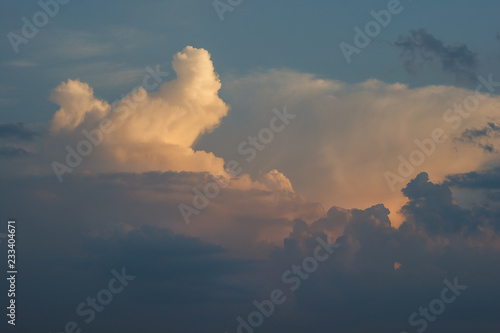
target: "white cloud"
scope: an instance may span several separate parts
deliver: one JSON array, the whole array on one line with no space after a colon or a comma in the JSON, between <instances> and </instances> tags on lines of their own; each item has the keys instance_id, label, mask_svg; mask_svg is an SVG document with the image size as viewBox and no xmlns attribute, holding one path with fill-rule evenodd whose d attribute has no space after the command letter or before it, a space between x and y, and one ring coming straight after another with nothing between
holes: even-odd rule
<instances>
[{"instance_id":1,"label":"white cloud","mask_svg":"<svg viewBox=\"0 0 500 333\"><path fill-rule=\"evenodd\" d=\"M173 68L177 73L177 78L172 81L164 83L157 92L148 92L142 87L126 96L112 108L107 102L96 98L88 85L77 80L70 80L56 88L51 99L61 107L52 120L51 133L59 140L65 138L75 143L85 138L82 134L83 130L91 131L100 128L99 124L106 120L110 132L102 131L103 137L102 144L98 145L94 154L85 161L91 171L91 164L98 164L106 171L128 171L141 172L154 170L171 171L207 171L221 174L223 170L223 160L203 151L194 151L191 147L200 136L214 129L230 109L219 97L220 82L211 62L209 53L205 50L187 47L174 57Z\"/></svg>"},{"instance_id":2,"label":"white cloud","mask_svg":"<svg viewBox=\"0 0 500 333\"><path fill-rule=\"evenodd\" d=\"M64 162L68 153L67 145L77 153L82 141L92 142L91 136L94 142L91 155L80 154L83 160L76 167L66 164L78 172L145 172L149 171L208 172L217 175L226 175L224 168L224 160L210 152L192 149L194 145L201 136L214 130L229 111L229 107L218 95L221 84L207 50L188 47L175 55L172 66L177 75L174 80L163 83L156 92L148 92L142 87L130 93L114 105L95 97L92 88L88 85L77 80L73 80L63 83L54 90L51 99L61 107L56 113L52 121L48 147L55 161ZM244 174L231 182L230 187L241 189L259 189L293 193L293 188L289 180L277 170L272 171L259 177L255 182Z\"/></svg>"}]
</instances>

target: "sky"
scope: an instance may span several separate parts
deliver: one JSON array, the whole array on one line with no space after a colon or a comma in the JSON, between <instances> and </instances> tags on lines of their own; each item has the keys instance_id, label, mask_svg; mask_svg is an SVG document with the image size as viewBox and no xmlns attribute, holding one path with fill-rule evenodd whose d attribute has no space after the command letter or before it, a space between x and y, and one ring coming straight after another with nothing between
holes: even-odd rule
<instances>
[{"instance_id":1,"label":"sky","mask_svg":"<svg viewBox=\"0 0 500 333\"><path fill-rule=\"evenodd\" d=\"M499 330L498 311L500 239L500 35L498 1L374 0L370 1L238 0L87 0L0 1L0 231L1 270L9 279L2 282L2 332L121 332L238 333L493 332ZM16 259L15 274L9 268L7 259Z\"/></svg>"}]
</instances>

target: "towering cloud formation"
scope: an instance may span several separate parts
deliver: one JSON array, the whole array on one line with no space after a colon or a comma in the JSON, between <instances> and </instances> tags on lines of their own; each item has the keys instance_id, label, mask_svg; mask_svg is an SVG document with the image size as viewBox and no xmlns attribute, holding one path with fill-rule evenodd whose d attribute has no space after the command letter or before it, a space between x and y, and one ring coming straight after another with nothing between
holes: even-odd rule
<instances>
[{"instance_id":1,"label":"towering cloud formation","mask_svg":"<svg viewBox=\"0 0 500 333\"><path fill-rule=\"evenodd\" d=\"M52 122L49 152L57 151L53 160L66 162L68 153L78 172L109 172L182 171L224 174L224 161L244 159L238 153L238 143L267 126L274 115L271 108L285 106L296 119L258 154L258 158L245 165L239 184L241 189L261 189L297 193L312 201L320 202L326 207L365 208L382 202L395 214L406 202L400 191L419 172L427 172L431 181L441 181L449 174L464 173L496 165L500 137L495 133L500 121L495 114L500 100L495 94L500 90L497 78L490 76L479 78L477 91L448 86L433 86L414 88L401 84L389 84L374 79L355 84L317 78L312 75L285 70L276 70L248 75L225 83L225 93L239 113L237 117L229 116L218 130L209 135L227 114L229 107L218 95L221 85L207 51L187 47L174 57L173 68L177 74L176 79L163 83L155 93L140 88L113 105L96 98L89 86L78 81L63 83L53 93L52 100L61 105ZM73 155L87 150L82 140L92 142L92 155L82 156L79 164ZM398 226L402 219L393 220Z\"/></svg>"},{"instance_id":2,"label":"towering cloud formation","mask_svg":"<svg viewBox=\"0 0 500 333\"><path fill-rule=\"evenodd\" d=\"M58 86L51 95L51 100L60 106L52 121L48 142L49 152L55 153L52 167L61 182L65 173L78 172L144 172L151 171L206 172L218 175L230 176L224 169L224 160L207 151L193 149L194 144L202 135L214 130L229 111L229 107L218 95L221 83L207 51L189 46L174 56L172 66L177 75L175 79L161 84L158 90L151 92L146 90L150 83L145 77L144 85L112 105L95 97L92 89L88 84L75 80L70 80ZM236 181L231 181L229 186L248 190L253 188L273 191L293 193L292 185L285 175L274 169L257 177L255 182L243 173ZM159 72L165 77L167 72Z\"/></svg>"},{"instance_id":3,"label":"towering cloud formation","mask_svg":"<svg viewBox=\"0 0 500 333\"><path fill-rule=\"evenodd\" d=\"M108 103L95 97L91 88L86 84L76 80L71 80L58 86L52 94L52 101L62 106L52 119L51 132L57 139L66 140L76 145L72 148L78 153L78 143L82 140L88 140L96 146L91 158L83 159L82 164L84 168L108 171L147 171L154 170L223 172L223 160L203 151L194 151L192 147L196 140L202 135L213 130L230 109L218 95L221 84L212 64L209 53L203 49L198 49L188 46L183 51L176 54L173 61L173 68L177 74L176 79L165 83L155 92L149 92L142 87L132 92L113 106ZM94 167L89 167L91 160Z\"/></svg>"},{"instance_id":4,"label":"towering cloud formation","mask_svg":"<svg viewBox=\"0 0 500 333\"><path fill-rule=\"evenodd\" d=\"M322 202L325 208L334 205L349 208L364 208L382 202L395 214L404 204L405 200L400 191L410 179L420 172L427 172L431 181L442 180L449 174L468 172L497 164L496 147L500 146L500 139L493 130L500 124L497 111L500 99L496 94L500 90L497 76L485 76L478 80L478 91L448 86L430 86L418 88L411 88L403 84L388 84L375 79L355 84L317 78L312 75L285 70L272 70L253 74L228 82L223 86L231 104L246 114L245 122L229 116L226 124L242 128L243 132L254 132L268 120L270 111L266 106L286 103L288 110L297 115L292 125L280 135L279 139L260 153L258 161L249 166L256 174L272 160L272 167L284 172L291 181L296 192L311 200ZM208 136L205 147L224 157L225 138L230 135L228 125ZM463 133L471 133L471 129L488 129L488 138L481 138L481 143L493 148L488 152L477 144L472 144L463 140Z\"/></svg>"}]
</instances>

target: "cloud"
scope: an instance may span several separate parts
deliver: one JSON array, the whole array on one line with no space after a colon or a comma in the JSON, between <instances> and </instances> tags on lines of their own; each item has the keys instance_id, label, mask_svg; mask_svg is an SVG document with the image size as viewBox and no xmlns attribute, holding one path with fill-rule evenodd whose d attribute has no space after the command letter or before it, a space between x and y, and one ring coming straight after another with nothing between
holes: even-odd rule
<instances>
[{"instance_id":1,"label":"cloud","mask_svg":"<svg viewBox=\"0 0 500 333\"><path fill-rule=\"evenodd\" d=\"M453 202L452 193L448 186L443 184L436 185L430 182L427 173L421 173L402 190L403 194L409 199L409 202L403 206L402 210L408 222L424 228L428 234L437 234L463 232L476 232L479 223L478 219L474 218L470 212L461 208Z\"/></svg>"},{"instance_id":2,"label":"cloud","mask_svg":"<svg viewBox=\"0 0 500 333\"><path fill-rule=\"evenodd\" d=\"M268 188L273 188L280 191L294 192L292 185L289 179L282 173L275 169L263 175L260 179L266 186Z\"/></svg>"},{"instance_id":3,"label":"cloud","mask_svg":"<svg viewBox=\"0 0 500 333\"><path fill-rule=\"evenodd\" d=\"M57 227L49 221L72 221L66 226L70 229L76 228L80 234L99 235L141 227L147 219L149 225L157 226L193 237L202 237L205 241L218 244L235 252L257 257L267 248L273 244L279 244L283 236L289 233L291 226L290 221L298 216L308 221L315 220L323 214L320 206L290 192L257 187L249 180L247 186L230 186L220 189L220 194L215 198L211 199L208 206L199 214L192 217L190 226L186 224L178 208L180 202L192 205L195 189L203 190L203 185L214 181L208 173L170 172L150 172L141 174L123 173L87 174L72 173L60 184L53 175L39 176L32 175L19 177L23 180L3 180L2 187L11 189L11 199L5 199L3 207L7 207L19 219L34 220L37 216L23 211L21 197L25 197L26 202L36 202L32 208L33 213L46 208L53 212L43 222L46 228ZM77 196L74 191L75 187L80 190Z\"/></svg>"},{"instance_id":4,"label":"cloud","mask_svg":"<svg viewBox=\"0 0 500 333\"><path fill-rule=\"evenodd\" d=\"M55 88L50 99L61 107L52 118L50 133L46 138L45 146L49 157L53 159L52 166L62 162L69 163L68 155L71 150L79 152L83 151L82 145L87 144L79 162L71 171L91 173L108 172L145 172L150 171L205 172L232 178L229 187L268 190L293 193L293 187L285 175L277 170L272 170L255 177L255 182L244 174L233 178L224 169L225 160L209 152L192 148L203 135L211 132L220 125L221 121L228 113L229 107L218 95L221 84L210 59L210 55L206 50L189 47L175 55L172 66L177 75L174 80L162 83L157 91L147 91L143 86L133 91L113 105L94 96L93 90L88 84L75 80L69 80ZM165 75L165 72L149 74L148 79L153 79L152 75ZM66 168L63 174L69 174Z\"/></svg>"},{"instance_id":5,"label":"cloud","mask_svg":"<svg viewBox=\"0 0 500 333\"><path fill-rule=\"evenodd\" d=\"M494 152L495 148L493 144L488 139L499 137L500 129L495 123L489 122L487 125L480 129L469 129L465 130L457 140L466 143L471 143L483 149L488 152Z\"/></svg>"},{"instance_id":6,"label":"cloud","mask_svg":"<svg viewBox=\"0 0 500 333\"><path fill-rule=\"evenodd\" d=\"M29 151L26 149L21 147L17 147L5 145L6 146L0 146L0 157L7 158L12 158L25 156L29 155Z\"/></svg>"},{"instance_id":7,"label":"cloud","mask_svg":"<svg viewBox=\"0 0 500 333\"><path fill-rule=\"evenodd\" d=\"M367 332L375 325L382 325L393 331L412 330L407 321L410 314L439 296L443 280L458 277L458 282L470 286L441 319L432 323L432 329L443 330L451 325L456 333L495 326L498 310L494 296L498 293L500 234L491 222L499 214L500 209L490 209L489 221L483 211L465 208L453 202L448 184L430 182L426 174L420 174L405 187L407 202L404 212L406 221L399 229L393 227L386 207L381 203L365 209L331 208L325 217L304 219L307 205L283 196L281 202L266 200L273 192L228 189L208 207L197 223L185 228L176 208L178 197L188 196L193 185L205 182L201 173L150 173L138 174L72 175L61 185L48 176L0 178L0 215L13 214L20 220L18 232L29 246L24 249L25 294L18 296L19 302L26 302L25 313L35 320L19 322L20 328L27 331L33 327L50 331L72 320L84 323L75 313L76 306L108 285L111 269L125 267L128 274L137 276L91 325L96 330L103 331L118 328L124 332L177 330L189 332L210 331L236 331L237 316L246 316L254 309L253 300L263 301L275 287L282 289L288 298L259 329L267 333L279 331L302 332ZM342 245L303 282L294 294L281 279L284 272L313 254L319 237ZM478 307L483 309L480 324L473 314ZM42 307L50 296L54 305L50 308ZM274 242L263 242L263 235L278 240ZM49 316L56 309L61 316ZM492 172L487 178L498 179ZM397 271L394 262L402 264ZM54 298L53 289L60 290ZM29 303L23 295L29 295ZM459 325L453 326L459 317Z\"/></svg>"},{"instance_id":8,"label":"cloud","mask_svg":"<svg viewBox=\"0 0 500 333\"><path fill-rule=\"evenodd\" d=\"M417 74L417 72L427 67L430 68L436 66L446 73L454 74L457 79L476 82L476 71L478 63L477 53L470 50L465 44L445 45L444 42L438 39L424 29L410 31L410 35L406 36L400 35L395 44L401 51L400 57L402 58L405 70L412 74Z\"/></svg>"},{"instance_id":9,"label":"cloud","mask_svg":"<svg viewBox=\"0 0 500 333\"><path fill-rule=\"evenodd\" d=\"M73 64L66 66L57 65L47 71L47 75L53 75L57 77L79 77L81 81L90 82L93 88L100 89L108 89L112 88L121 90L127 87L133 86L142 80L147 73L144 68L134 67L125 63L118 63L111 61L92 61L94 62Z\"/></svg>"},{"instance_id":10,"label":"cloud","mask_svg":"<svg viewBox=\"0 0 500 333\"><path fill-rule=\"evenodd\" d=\"M14 67L26 68L27 67L33 67L37 66L37 64L33 62L22 60L13 60L15 61L4 62L3 64L7 66Z\"/></svg>"},{"instance_id":11,"label":"cloud","mask_svg":"<svg viewBox=\"0 0 500 333\"><path fill-rule=\"evenodd\" d=\"M496 232L500 232L500 167L485 170L453 175L448 176L445 182L446 185L453 189L455 199L460 203L473 209L477 218L490 228L496 230Z\"/></svg>"},{"instance_id":12,"label":"cloud","mask_svg":"<svg viewBox=\"0 0 500 333\"><path fill-rule=\"evenodd\" d=\"M481 172L471 172L463 174L449 175L446 179L446 183L451 186L455 186L459 187L472 189L477 188L500 189L500 168L496 168L494 169L488 170Z\"/></svg>"},{"instance_id":13,"label":"cloud","mask_svg":"<svg viewBox=\"0 0 500 333\"><path fill-rule=\"evenodd\" d=\"M216 173L222 173L224 160L204 151L195 151L191 148L200 136L215 129L230 109L218 95L221 84L211 62L209 53L205 50L188 47L174 57L173 68L178 76L172 81L164 83L157 92L148 92L142 87L126 96L114 106L95 97L91 88L86 84L76 80L70 80L55 89L51 99L61 107L54 116L51 127L51 133L57 140L77 143L79 139L83 139L82 131L98 129L103 120L109 124L110 129L92 157L87 163L96 163L106 170L117 171L136 171L140 172L153 170L172 171L208 171Z\"/></svg>"},{"instance_id":14,"label":"cloud","mask_svg":"<svg viewBox=\"0 0 500 333\"><path fill-rule=\"evenodd\" d=\"M138 172L159 171L224 173L224 163L233 159L246 162L238 150L238 144L268 125L274 115L272 109L286 104L288 112L298 117L262 151L252 163L242 163L245 175L231 185L235 189L282 192L293 191L307 202L319 202L325 207L367 208L381 202L390 209L394 224L402 223L402 216L395 220L395 215L406 202L400 191L410 178L425 170L433 181L444 180L447 175L469 172L497 163L496 152L485 154L484 149L456 139L467 129L481 128L486 122L500 123L495 114L499 100L495 95L486 96L483 88L476 111L453 110L476 95L475 91L449 86L432 86L412 89L403 84L389 84L374 79L355 84L317 78L313 75L286 70L258 72L239 78L229 78L224 83L224 96L228 96L227 104L218 96L221 84L207 50L188 47L174 57L173 68L177 74L177 78L162 84L158 91L150 92L142 88L129 94L113 106L95 96L90 86L76 80L70 80L55 89L51 99L61 106L53 119L51 132L44 142L44 158L48 167L54 161L65 163L68 154L67 146L75 150L92 135L98 143L101 138L96 132L104 121L112 130L102 134L102 143L93 146L91 155L83 159L73 172L97 174L104 172ZM413 151L421 151L422 142L428 142L435 129L442 129L444 141L433 146L434 153L424 154L425 160L396 184L394 193L383 176L388 171L398 174L401 158L408 160ZM228 113L230 103L237 112ZM491 144L496 145L499 138L491 138ZM193 198L185 197L185 203Z\"/></svg>"},{"instance_id":15,"label":"cloud","mask_svg":"<svg viewBox=\"0 0 500 333\"><path fill-rule=\"evenodd\" d=\"M447 317L428 324L430 328L441 330L452 325L454 331L464 332L477 326L471 311L480 304L489 303L492 299L484 296L495 283L493 279L488 279L488 288L478 276L486 276L492 260L499 252L500 238L498 232L493 232L488 223L479 212L460 207L452 202L451 193L446 185L429 183L426 173L422 173L412 180L405 189L408 200L404 215L409 219L398 229L393 228L388 218L388 210L381 204L362 210L347 210L337 219L346 225L340 238L330 237L330 242L337 240L341 245L327 261L319 263L319 268L307 277L296 292L287 294L289 306L282 313L293 313L293 320L286 315L280 316L280 328L298 332L306 329L321 332L335 331L342 332L369 332L374 325L381 325L391 331L409 331L420 327L420 325L410 327L408 318L421 307L427 307L430 301L438 297L444 278L458 276L458 281L470 287L453 306L453 311L447 312ZM311 256L317 243L316 237L325 237L317 221L311 224L296 221L292 232L284 239L283 246L273 254L275 286L282 286L280 274L295 264L299 266L306 257ZM494 311L487 310L483 317L488 321L495 317ZM498 277L500 271L496 269L491 274ZM475 228L473 232L464 232L469 227ZM394 269L394 262L399 263L399 269ZM384 306L380 307L380 299L384 299ZM454 323L459 318L460 325Z\"/></svg>"},{"instance_id":16,"label":"cloud","mask_svg":"<svg viewBox=\"0 0 500 333\"><path fill-rule=\"evenodd\" d=\"M72 172L88 173L169 171L180 172L204 172L223 175L225 163L233 159L241 162L244 175L230 184L232 188L281 192L295 192L309 202L319 202L325 207L365 208L383 202L391 211L391 216L397 225L403 221L395 216L406 201L400 191L409 179L424 170L433 181L443 180L447 175L469 172L496 162L496 152L485 154L484 149L459 138L465 130L483 127L485 123L500 123L495 114L499 100L495 95L486 96L484 88L475 112L453 110L476 95L475 91L449 86L432 86L412 89L401 83L389 84L374 79L355 84L317 78L313 75L286 70L274 70L253 73L239 78L227 78L222 86L207 50L188 47L174 57L173 68L177 75L154 91L138 88L113 105L95 96L91 86L77 80L70 80L60 85L53 91L51 99L60 106L51 123L51 132L44 139L42 157L32 165L38 166L38 173L54 173L50 166L54 162L67 164L68 148L76 151L92 140L91 151ZM287 106L288 112L297 116L250 164L238 150L238 144L269 125L273 109ZM435 144L435 153L425 156L425 161L397 183L393 193L384 176L387 171L397 174L401 158L408 159L412 152L421 148L415 143L429 140L437 127L443 130L444 143ZM488 144L497 145L498 137L488 138ZM27 167L16 165L12 170L19 173ZM218 97L220 92L227 96L227 102ZM228 113L230 104L235 111ZM104 134L103 123L108 130Z\"/></svg>"},{"instance_id":17,"label":"cloud","mask_svg":"<svg viewBox=\"0 0 500 333\"><path fill-rule=\"evenodd\" d=\"M18 230L24 233L24 240L31 245L24 252L30 259L25 262L25 273L37 279L38 283L46 287L41 289L32 284L27 290L33 298L26 310L34 316L38 329L53 330L71 319L82 322L82 318L75 315L75 307L107 285L111 269L125 266L128 273L138 277L106 310L106 316L98 316L94 327L116 327L115 319L131 310L142 312L147 316L166 319L172 329L190 326L193 330L202 331L203 327L220 327L233 321L239 312L243 312L264 282L262 257L291 230L290 215L316 219L320 212L317 205L305 202L288 192L276 192L249 187L244 189L225 188L190 226L186 226L178 210L178 202L192 200L192 189L213 179L206 173L149 172L138 174L127 173L91 175L72 174L61 184L51 176L0 177L0 216L11 215L27 223ZM61 315L50 317L45 310L37 310L43 300L58 285L59 291L55 307ZM145 325L151 332L163 326L155 319ZM122 327L124 332L132 331L135 324L130 322ZM192 310L200 314L196 323L192 321ZM25 321L21 326L25 328L34 325L35 321ZM67 279L73 280L71 287L61 282ZM69 292L74 285L80 286L76 292ZM42 267L46 267L42 274L34 274ZM54 272L61 269L62 265L66 267L54 277ZM53 230L59 230L55 240ZM30 202L30 209L26 209L26 202Z\"/></svg>"},{"instance_id":18,"label":"cloud","mask_svg":"<svg viewBox=\"0 0 500 333\"><path fill-rule=\"evenodd\" d=\"M111 236L89 237L85 239L82 247L89 255L89 259L94 258L100 267L104 270L108 267L120 262L127 265L131 271L142 272L146 275L148 280L180 286L189 287L193 277L198 277L203 284L204 293L212 293L217 294L217 290L212 290L214 279L224 275L237 273L248 270L255 261L234 259L225 256L228 251L220 246L203 242L199 238L195 238L173 233L170 229L153 226L144 225L120 234ZM163 302L176 304L180 297L176 297L177 301L166 297ZM201 295L194 295L187 297L183 301L199 299ZM187 296L186 292L190 293L194 291L187 288L183 291L177 291L181 295ZM107 256L101 256L104 252ZM143 258L148 258L147 262Z\"/></svg>"},{"instance_id":19,"label":"cloud","mask_svg":"<svg viewBox=\"0 0 500 333\"><path fill-rule=\"evenodd\" d=\"M376 80L352 84L339 81L322 79L309 74L286 70L271 70L253 73L239 78L229 78L223 82L223 92L227 100L238 113L229 114L217 131L203 137L197 145L199 149L211 151L227 160L231 159L244 160L237 152L238 143L267 125L272 115L272 109L286 104L288 112L297 115L293 122L268 145L252 163L244 164L245 170L253 177L263 170L277 169L289 179L296 193L304 196L307 200L320 202L325 207L366 208L381 202L390 209L393 222L398 225L403 221L401 216L397 221L395 215L406 201L400 191L411 178L424 171L428 173L431 180L436 181L444 180L447 175L473 171L498 162L496 152L486 154L480 147L457 140L467 129L481 128L489 122L500 123L497 114L499 99L497 95L481 95L475 110L470 112L462 105L477 99L475 91L451 86L432 86L412 88L400 83L391 84ZM397 174L402 158L408 160L413 151L420 151L425 159L396 184L394 193L383 176L388 171ZM425 155L418 146L431 139L434 129L443 130L443 142L434 144L434 150ZM496 146L500 143L496 137L492 137L490 143ZM239 128L238 133L234 133L234 128Z\"/></svg>"},{"instance_id":20,"label":"cloud","mask_svg":"<svg viewBox=\"0 0 500 333\"><path fill-rule=\"evenodd\" d=\"M85 121L96 124L95 123L100 120L109 112L110 108L109 104L94 97L93 91L88 85L77 80L67 80L69 81L60 85L54 90L51 96L51 101L58 104L61 108L54 115L51 125L51 133L56 134L61 131L68 132L75 130L76 127L80 125Z\"/></svg>"},{"instance_id":21,"label":"cloud","mask_svg":"<svg viewBox=\"0 0 500 333\"><path fill-rule=\"evenodd\" d=\"M119 41L116 35L109 33L114 29L107 29L99 34L94 34L87 31L79 31L56 28L57 29L47 29L46 34L42 38L49 47L38 52L41 57L46 59L53 58L69 60L81 60L90 58L101 57L109 55L116 51Z\"/></svg>"},{"instance_id":22,"label":"cloud","mask_svg":"<svg viewBox=\"0 0 500 333\"><path fill-rule=\"evenodd\" d=\"M46 29L44 35L40 36L42 44L48 46L44 48L37 50L36 57L47 61L64 59L65 62L108 58L122 52L132 52L148 44L156 42L163 35L149 31L145 31L130 27L129 25L124 26L114 25L103 29L71 30L58 27ZM36 55L32 53L33 58Z\"/></svg>"},{"instance_id":23,"label":"cloud","mask_svg":"<svg viewBox=\"0 0 500 333\"><path fill-rule=\"evenodd\" d=\"M0 139L18 140L25 141L30 141L34 139L39 135L35 132L26 128L23 123L8 123L6 124L0 124Z\"/></svg>"}]
</instances>

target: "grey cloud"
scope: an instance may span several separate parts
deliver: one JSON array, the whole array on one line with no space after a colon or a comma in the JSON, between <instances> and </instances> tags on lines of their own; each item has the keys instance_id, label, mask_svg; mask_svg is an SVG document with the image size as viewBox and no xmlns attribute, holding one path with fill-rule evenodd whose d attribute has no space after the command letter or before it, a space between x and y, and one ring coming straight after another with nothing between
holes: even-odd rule
<instances>
[{"instance_id":1,"label":"grey cloud","mask_svg":"<svg viewBox=\"0 0 500 333\"><path fill-rule=\"evenodd\" d=\"M477 54L469 49L467 45L463 44L446 45L445 43L423 29L411 30L410 34L405 36L400 35L395 44L401 51L400 57L403 61L404 69L411 74L415 74L426 67L432 67L436 66L446 73L454 74L457 79L473 82L476 82L476 70L479 62Z\"/></svg>"},{"instance_id":2,"label":"grey cloud","mask_svg":"<svg viewBox=\"0 0 500 333\"><path fill-rule=\"evenodd\" d=\"M36 138L36 136L39 134L35 132L26 128L23 123L8 123L4 124L0 124L0 139L12 139L24 141L30 141Z\"/></svg>"},{"instance_id":3,"label":"grey cloud","mask_svg":"<svg viewBox=\"0 0 500 333\"><path fill-rule=\"evenodd\" d=\"M499 206L500 202L500 168L495 168L479 172L473 172L448 176L445 183L449 186L463 191L474 190L476 194L475 198L481 198L477 193L478 192L483 194L483 199L475 200L473 209L477 218L483 221L483 226L493 229L497 232L500 232L500 210Z\"/></svg>"},{"instance_id":4,"label":"grey cloud","mask_svg":"<svg viewBox=\"0 0 500 333\"><path fill-rule=\"evenodd\" d=\"M29 151L21 147L15 147L7 145L3 145L5 146L0 146L0 158L13 158L25 156L29 155Z\"/></svg>"},{"instance_id":5,"label":"grey cloud","mask_svg":"<svg viewBox=\"0 0 500 333\"><path fill-rule=\"evenodd\" d=\"M454 187L473 189L500 189L500 168L496 168L494 169L482 172L472 172L463 174L453 175L448 176L445 183L449 186Z\"/></svg>"},{"instance_id":6,"label":"grey cloud","mask_svg":"<svg viewBox=\"0 0 500 333\"><path fill-rule=\"evenodd\" d=\"M264 333L313 331L320 333L335 331L365 333L382 326L388 331L410 331L408 316L438 296L444 279L459 276L459 281L471 287L428 330L465 333L473 329L485 331L495 323L499 307L495 297L500 291L497 281L500 276L499 233L490 228L483 212L461 207L453 201L449 183L433 184L424 173L412 180L403 191L409 200L403 211L407 220L399 229L392 227L387 208L382 203L366 209L331 208L325 217L311 222L300 219L288 222L294 227L279 247L266 245L247 233L229 233L235 242L248 243L248 251L239 252L206 240L206 236L194 237L169 227L169 221L175 221L177 212L169 193L180 195L191 190L191 186L204 178L191 173L149 173L90 176L73 175L61 185L50 177L31 177L0 180L0 215L16 214L24 246L19 247L19 258L23 257L24 294L19 294L18 301L28 304L23 310L31 321L20 321L20 330L60 331L67 320L76 319L75 307L89 296L95 295L109 281L111 269L124 267L137 278L106 309L88 329L93 331L148 332L180 331L187 332L236 332L237 316L246 316L255 309L252 300L264 300L274 288L281 288L288 299L258 330ZM317 244L316 237L325 239L331 234L342 246L292 293L281 280L283 272L312 255ZM252 211L241 211L241 205L233 205L228 197L221 197L216 205L223 205L237 227L242 229L245 225L257 235L274 221L257 215L268 203L252 203ZM465 175L459 178L488 184L500 178L498 171L485 175ZM265 256L258 260L249 259L258 248L264 248ZM185 231L203 227L203 224L192 224ZM395 261L402 265L398 270L393 269ZM489 212L499 214L500 210L491 208ZM223 235L228 229L215 230ZM50 298L51 307L44 306ZM482 309L479 317L476 309Z\"/></svg>"},{"instance_id":7,"label":"grey cloud","mask_svg":"<svg viewBox=\"0 0 500 333\"><path fill-rule=\"evenodd\" d=\"M402 207L402 211L408 222L425 229L425 231L431 235L444 235L452 233L469 232L473 232L477 231L479 221L474 218L470 212L462 208L453 202L452 193L447 184L434 184L430 182L427 173L421 173L406 186L402 191L405 196L409 199L409 202Z\"/></svg>"},{"instance_id":8,"label":"grey cloud","mask_svg":"<svg viewBox=\"0 0 500 333\"><path fill-rule=\"evenodd\" d=\"M467 129L457 138L455 140L466 143L470 143L475 145L479 147L488 152L494 152L495 148L493 144L489 142L488 138L489 139L500 136L500 127L492 122L488 122L487 125L480 129Z\"/></svg>"},{"instance_id":9,"label":"grey cloud","mask_svg":"<svg viewBox=\"0 0 500 333\"><path fill-rule=\"evenodd\" d=\"M493 302L493 298L488 296L488 288L498 289L492 277L500 277L500 270L496 267L490 272L492 262L498 263L498 233L490 239L487 231L458 232L462 230L475 230L475 225L489 226L477 211L464 209L453 203L448 185L430 183L427 174L422 173L409 183L404 191L409 200L404 210L407 220L399 229L392 228L388 216L389 211L382 205L376 205L364 210L349 210L345 216L338 219L348 219L341 241L342 245L331 258L319 264L318 270L310 275L296 292L289 310L294 312L294 320L282 318L283 328L298 332L305 330L323 332L368 332L375 327L383 326L386 331L413 331L408 322L409 315L439 296L444 277L458 276L458 280L470 287L466 295L456 302L446 316L429 325L429 331L445 331L451 329L460 333L477 327L477 322L471 319L477 306L483 308L481 316L487 321L495 317L495 311L480 305ZM283 248L274 253L274 262L279 268L277 272L285 270L291 263L300 264L302 260L313 253L316 238L321 232L314 229L316 222L309 225L297 219L293 231L284 241ZM395 261L401 264L399 270L394 268ZM485 276L488 282L481 282Z\"/></svg>"}]
</instances>

